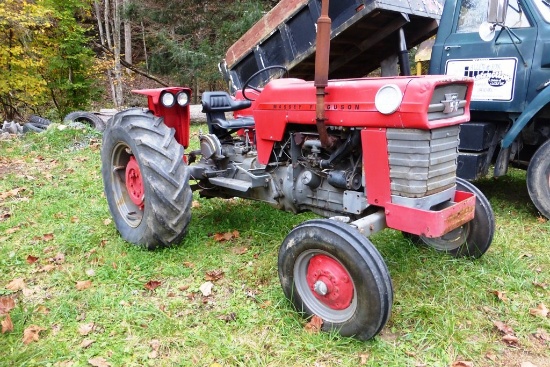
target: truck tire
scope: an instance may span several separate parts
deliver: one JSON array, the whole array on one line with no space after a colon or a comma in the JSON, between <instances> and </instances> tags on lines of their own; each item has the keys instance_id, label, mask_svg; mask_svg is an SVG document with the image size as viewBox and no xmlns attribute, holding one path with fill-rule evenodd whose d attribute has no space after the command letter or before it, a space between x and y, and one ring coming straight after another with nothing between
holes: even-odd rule
<instances>
[{"instance_id":1,"label":"truck tire","mask_svg":"<svg viewBox=\"0 0 550 367\"><path fill-rule=\"evenodd\" d=\"M534 205L543 216L550 219L550 140L547 141L539 147L531 159L527 171L527 187L529 195Z\"/></svg>"},{"instance_id":2,"label":"truck tire","mask_svg":"<svg viewBox=\"0 0 550 367\"><path fill-rule=\"evenodd\" d=\"M36 124L32 122L28 122L23 125L23 132L28 133L28 132L32 132L41 133L47 130L48 126L40 125Z\"/></svg>"},{"instance_id":3,"label":"truck tire","mask_svg":"<svg viewBox=\"0 0 550 367\"><path fill-rule=\"evenodd\" d=\"M104 131L106 126L103 120L94 114L84 111L75 111L66 115L64 119L64 123L68 123L73 121L80 122L86 124L99 131Z\"/></svg>"},{"instance_id":4,"label":"truck tire","mask_svg":"<svg viewBox=\"0 0 550 367\"><path fill-rule=\"evenodd\" d=\"M162 119L140 109L132 109L116 114L112 119L104 134L101 155L105 195L116 227L124 240L150 250L179 244L185 236L191 217L192 194L189 183L189 170L183 159L183 148L174 138L175 130L167 127Z\"/></svg>"},{"instance_id":5,"label":"truck tire","mask_svg":"<svg viewBox=\"0 0 550 367\"><path fill-rule=\"evenodd\" d=\"M278 258L279 277L285 295L293 304L296 309L307 317L318 316L323 320L322 330L339 333L343 336L353 336L361 340L371 339L381 331L390 316L393 299L393 288L388 270L380 254L368 239L361 235L358 230L348 225L328 219L306 221L292 230L281 245Z\"/></svg>"},{"instance_id":6,"label":"truck tire","mask_svg":"<svg viewBox=\"0 0 550 367\"><path fill-rule=\"evenodd\" d=\"M29 118L29 122L36 126L42 126L46 127L50 125L51 123L51 121L49 120L36 115L31 115Z\"/></svg>"},{"instance_id":7,"label":"truck tire","mask_svg":"<svg viewBox=\"0 0 550 367\"><path fill-rule=\"evenodd\" d=\"M438 251L446 253L454 257L464 257L479 258L487 251L491 244L493 239L495 228L494 214L490 203L480 190L471 183L458 177L457 180L457 190L474 193L476 197L475 214L474 219L443 236L435 238L430 238L407 233L403 233L406 238L417 244L421 244L433 248Z\"/></svg>"}]
</instances>

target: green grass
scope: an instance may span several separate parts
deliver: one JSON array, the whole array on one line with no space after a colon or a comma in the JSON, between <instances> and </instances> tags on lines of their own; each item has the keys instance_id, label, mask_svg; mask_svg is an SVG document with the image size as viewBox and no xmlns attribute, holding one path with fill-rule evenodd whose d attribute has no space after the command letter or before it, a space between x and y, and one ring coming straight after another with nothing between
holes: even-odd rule
<instances>
[{"instance_id":1,"label":"green grass","mask_svg":"<svg viewBox=\"0 0 550 367\"><path fill-rule=\"evenodd\" d=\"M15 298L17 306L10 312L15 330L0 335L0 366L87 366L90 358L103 357L114 366L358 366L363 358L366 366L450 366L457 360L473 361L475 366L518 366L527 360L540 367L550 365L550 341L535 337L542 330L550 334L550 320L532 316L528 311L541 303L550 306L550 290L537 285L550 284L549 221L539 218L525 190L525 172L515 170L497 181L489 179L477 183L490 200L496 214L495 241L486 255L477 261L453 259L425 248L415 247L396 231L386 230L371 238L385 259L392 276L395 294L392 316L382 334L367 343L327 333L309 334L304 329L305 321L292 308L279 287L276 258L279 245L292 227L314 216L310 214L294 215L276 210L264 204L242 200L198 199L188 235L180 247L147 253L121 240L112 222L102 190L98 144L102 136L90 130L55 130L42 134L26 135L21 139L0 141L0 198L11 189L25 188L17 194L0 200L0 295ZM501 321L513 328L520 345L507 347L492 321ZM223 277L214 282L213 296L203 298L198 288L205 282L207 271L223 270ZM23 344L23 331L32 324L44 328L37 343ZM226 242L216 242L212 234L238 230L240 237ZM26 289L14 292L5 287L15 278L24 278ZM79 334L79 326L93 322L95 328L87 335ZM92 287L77 291L76 281L91 280ZM151 279L162 283L153 292L144 288ZM56 264L50 260L60 253L65 255L64 261ZM506 292L507 301L499 300L492 291ZM40 259L32 265L26 261L29 254ZM95 341L85 349L81 344L86 338ZM44 271L44 266L54 264L54 270ZM159 343L155 354L151 344Z\"/></svg>"}]
</instances>

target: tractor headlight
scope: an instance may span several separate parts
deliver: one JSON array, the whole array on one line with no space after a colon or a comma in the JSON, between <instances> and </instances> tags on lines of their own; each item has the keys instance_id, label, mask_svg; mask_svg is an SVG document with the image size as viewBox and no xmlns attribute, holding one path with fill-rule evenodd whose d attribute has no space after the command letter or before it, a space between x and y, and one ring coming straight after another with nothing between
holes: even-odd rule
<instances>
[{"instance_id":1,"label":"tractor headlight","mask_svg":"<svg viewBox=\"0 0 550 367\"><path fill-rule=\"evenodd\" d=\"M377 110L381 113L386 115L394 113L398 109L401 104L403 98L403 94L397 85L393 84L389 84L380 88L377 93L375 97L375 106Z\"/></svg>"},{"instance_id":2,"label":"tractor headlight","mask_svg":"<svg viewBox=\"0 0 550 367\"><path fill-rule=\"evenodd\" d=\"M169 92L165 92L160 97L162 105L165 107L171 107L175 104L176 100L175 96L171 93Z\"/></svg>"},{"instance_id":3,"label":"tractor headlight","mask_svg":"<svg viewBox=\"0 0 550 367\"><path fill-rule=\"evenodd\" d=\"M179 92L176 96L176 99L179 106L183 107L187 105L189 102L189 95L186 93L182 91L183 92Z\"/></svg>"}]
</instances>

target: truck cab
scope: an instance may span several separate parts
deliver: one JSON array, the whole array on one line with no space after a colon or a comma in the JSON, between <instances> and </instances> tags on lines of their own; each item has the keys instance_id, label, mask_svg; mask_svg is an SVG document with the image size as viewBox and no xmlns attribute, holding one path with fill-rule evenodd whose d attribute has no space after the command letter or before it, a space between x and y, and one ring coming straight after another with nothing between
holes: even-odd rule
<instances>
[{"instance_id":1,"label":"truck cab","mask_svg":"<svg viewBox=\"0 0 550 367\"><path fill-rule=\"evenodd\" d=\"M527 167L527 183L530 196L538 210L546 217L550 217L550 190L549 186L550 158L550 145L546 144L550 136L550 2L546 0L446 0L432 54L429 73L471 77L475 80L471 106L471 122L462 126L460 136L458 175L471 181L487 175L491 164L495 163L494 176L505 175L510 162Z\"/></svg>"}]
</instances>

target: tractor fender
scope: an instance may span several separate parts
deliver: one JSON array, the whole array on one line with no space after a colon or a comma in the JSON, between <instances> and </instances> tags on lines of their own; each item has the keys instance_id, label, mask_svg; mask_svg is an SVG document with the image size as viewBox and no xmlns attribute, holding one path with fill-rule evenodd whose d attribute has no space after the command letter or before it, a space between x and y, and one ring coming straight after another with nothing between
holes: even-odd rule
<instances>
[{"instance_id":1,"label":"tractor fender","mask_svg":"<svg viewBox=\"0 0 550 367\"><path fill-rule=\"evenodd\" d=\"M502 149L509 147L523 129L542 108L547 105L550 101L550 88L544 88L527 106L525 110L518 117L513 124L511 128L506 134L502 140L501 145Z\"/></svg>"}]
</instances>

